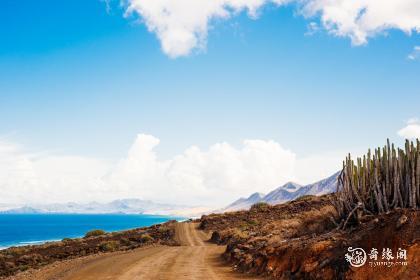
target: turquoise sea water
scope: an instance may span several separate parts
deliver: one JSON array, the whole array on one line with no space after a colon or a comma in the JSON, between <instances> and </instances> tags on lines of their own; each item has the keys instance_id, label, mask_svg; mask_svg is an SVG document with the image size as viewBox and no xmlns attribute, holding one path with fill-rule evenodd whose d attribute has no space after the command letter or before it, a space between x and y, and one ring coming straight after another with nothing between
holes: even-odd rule
<instances>
[{"instance_id":1,"label":"turquoise sea water","mask_svg":"<svg viewBox=\"0 0 420 280\"><path fill-rule=\"evenodd\" d=\"M181 218L151 215L135 215L113 214L18 214L0 214L0 249L12 246L35 244L39 244L48 241L60 240L67 237L69 238L82 237L88 231L94 229L101 229L107 231L115 231L128 229L147 226L164 222L173 219L180 220Z\"/></svg>"}]
</instances>

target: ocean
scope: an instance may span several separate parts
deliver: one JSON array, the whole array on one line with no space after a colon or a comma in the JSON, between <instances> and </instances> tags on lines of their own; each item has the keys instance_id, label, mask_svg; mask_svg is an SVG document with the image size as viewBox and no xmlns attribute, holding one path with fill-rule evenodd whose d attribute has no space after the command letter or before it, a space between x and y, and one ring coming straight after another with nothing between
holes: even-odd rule
<instances>
[{"instance_id":1,"label":"ocean","mask_svg":"<svg viewBox=\"0 0 420 280\"><path fill-rule=\"evenodd\" d=\"M181 218L164 216L148 215L108 214L0 214L0 250L12 246L16 246L40 244L50 241L56 241L65 238L75 238L84 236L85 233L93 229L101 229L107 231L116 231L148 226L164 222L172 219L181 220Z\"/></svg>"}]
</instances>

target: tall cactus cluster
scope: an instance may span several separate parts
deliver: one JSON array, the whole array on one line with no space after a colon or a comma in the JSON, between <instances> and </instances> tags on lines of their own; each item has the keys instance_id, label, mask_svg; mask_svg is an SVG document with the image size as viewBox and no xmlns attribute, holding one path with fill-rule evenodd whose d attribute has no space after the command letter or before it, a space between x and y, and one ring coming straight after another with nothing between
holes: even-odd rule
<instances>
[{"instance_id":1,"label":"tall cactus cluster","mask_svg":"<svg viewBox=\"0 0 420 280\"><path fill-rule=\"evenodd\" d=\"M416 209L420 208L420 142L417 138L416 142L406 140L405 145L405 149L395 149L394 144L390 145L389 140L387 141L387 145L382 148L375 149L373 155L369 149L368 154L354 161L352 159L350 153L343 163L343 169L338 179L338 188L334 203L338 213L341 222L339 227L345 228L348 223L358 223L363 215L368 214L373 214L384 213L396 208L409 208Z\"/></svg>"}]
</instances>

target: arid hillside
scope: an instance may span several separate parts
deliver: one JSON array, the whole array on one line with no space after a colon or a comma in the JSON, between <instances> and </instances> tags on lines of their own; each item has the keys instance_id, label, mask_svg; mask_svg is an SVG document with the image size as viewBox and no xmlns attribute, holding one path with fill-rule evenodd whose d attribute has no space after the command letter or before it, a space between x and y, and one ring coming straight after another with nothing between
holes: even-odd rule
<instances>
[{"instance_id":1,"label":"arid hillside","mask_svg":"<svg viewBox=\"0 0 420 280\"><path fill-rule=\"evenodd\" d=\"M77 239L70 239L43 245L12 248L0 252L0 278L25 280L32 279L202 279L211 275L211 279L377 279L420 279L420 245L419 211L410 209L395 209L387 213L376 215L364 215L359 224L351 223L344 229L338 229L336 222L337 214L332 202L332 194L319 197L307 196L288 203L272 206L262 203L256 204L250 210L204 216L199 220L199 224L190 222L179 223L171 222L146 228L114 233L91 232L88 237ZM376 261L373 257L374 248L377 252ZM359 255L360 249L365 251ZM221 245L217 246L209 242Z\"/></svg>"},{"instance_id":2,"label":"arid hillside","mask_svg":"<svg viewBox=\"0 0 420 280\"><path fill-rule=\"evenodd\" d=\"M331 195L321 197L307 196L285 204L270 206L266 204L257 204L248 211L242 211L204 216L201 218L200 229L212 232L212 241L221 244L226 244L227 248L223 256L236 269L243 272L263 275L278 279L420 279L420 235L419 210L398 209L379 215L365 215L359 225L352 225L343 230L338 230L334 220L338 217L332 202ZM346 259L346 254L353 256L349 249L362 248L366 253L365 263L359 267L352 266ZM377 260L373 259L372 248L378 251ZM405 251L406 260L400 253ZM382 254L389 249L391 253ZM390 255L394 259L386 259Z\"/></svg>"},{"instance_id":3,"label":"arid hillside","mask_svg":"<svg viewBox=\"0 0 420 280\"><path fill-rule=\"evenodd\" d=\"M30 269L36 269L55 262L87 256L102 253L118 251L126 251L154 244L169 245L178 245L175 239L175 229L176 221L172 221L160 224L153 226L118 232L108 233L98 230L89 232L84 238L72 239L64 239L60 242L51 242L41 245L14 247L0 251L0 278L12 275Z\"/></svg>"}]
</instances>

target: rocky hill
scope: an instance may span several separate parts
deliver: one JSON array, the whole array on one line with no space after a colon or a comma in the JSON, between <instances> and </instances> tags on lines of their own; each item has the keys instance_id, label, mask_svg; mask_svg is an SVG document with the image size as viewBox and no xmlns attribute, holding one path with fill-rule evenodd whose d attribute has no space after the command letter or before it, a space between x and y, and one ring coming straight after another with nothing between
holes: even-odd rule
<instances>
[{"instance_id":1,"label":"rocky hill","mask_svg":"<svg viewBox=\"0 0 420 280\"><path fill-rule=\"evenodd\" d=\"M242 198L236 201L224 208L218 212L226 212L242 210L247 210L254 204L260 202L264 202L269 204L274 205L290 201L299 197L307 195L322 195L330 193L335 192L337 187L337 180L339 173L338 172L327 178L314 183L303 186L293 182L289 182L275 189L266 195L259 193L253 193L250 197L246 198Z\"/></svg>"},{"instance_id":2,"label":"rocky hill","mask_svg":"<svg viewBox=\"0 0 420 280\"><path fill-rule=\"evenodd\" d=\"M262 203L253 206L250 210L202 216L200 229L212 232L212 241L221 244L226 244L227 248L223 256L235 269L244 272L267 276L276 279L418 279L420 274L420 210L398 209L385 214L364 217L360 224L351 226L345 230L338 230L334 220L337 214L331 202L331 195L317 196L307 196L288 203L273 206ZM355 247L364 249L364 254L356 255ZM372 256L373 250L377 250L376 261ZM362 265L356 262L364 260Z\"/></svg>"},{"instance_id":3,"label":"rocky hill","mask_svg":"<svg viewBox=\"0 0 420 280\"><path fill-rule=\"evenodd\" d=\"M247 198L241 198L232 203L219 211L217 212L236 211L245 209L249 209L253 204L260 202L263 199L265 195L257 192L251 195Z\"/></svg>"}]
</instances>

